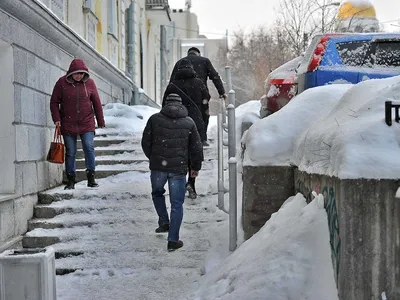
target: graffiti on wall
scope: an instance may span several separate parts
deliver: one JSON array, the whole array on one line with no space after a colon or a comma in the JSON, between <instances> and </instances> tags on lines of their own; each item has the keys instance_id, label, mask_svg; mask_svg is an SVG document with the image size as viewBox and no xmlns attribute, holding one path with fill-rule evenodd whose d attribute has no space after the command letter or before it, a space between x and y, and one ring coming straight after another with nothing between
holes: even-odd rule
<instances>
[{"instance_id":1,"label":"graffiti on wall","mask_svg":"<svg viewBox=\"0 0 400 300\"><path fill-rule=\"evenodd\" d=\"M322 193L324 197L325 207L327 213L328 223L330 235L330 241L332 260L333 265L334 269L334 273L336 282L337 282L339 272L340 254L341 241L340 238L339 223L337 209L335 194L334 188L325 186L322 190Z\"/></svg>"},{"instance_id":2,"label":"graffiti on wall","mask_svg":"<svg viewBox=\"0 0 400 300\"><path fill-rule=\"evenodd\" d=\"M299 178L296 185L296 191L302 193L306 199L307 203L310 203L314 198L311 192L315 191L318 195L321 192L324 197L324 206L327 213L329 231L330 237L330 241L332 260L333 265L334 269L334 273L336 282L337 282L339 272L340 254L341 242L340 238L339 223L337 209L336 199L335 195L335 191L333 187L324 186L321 191L319 184L316 184L313 189L308 186Z\"/></svg>"}]
</instances>

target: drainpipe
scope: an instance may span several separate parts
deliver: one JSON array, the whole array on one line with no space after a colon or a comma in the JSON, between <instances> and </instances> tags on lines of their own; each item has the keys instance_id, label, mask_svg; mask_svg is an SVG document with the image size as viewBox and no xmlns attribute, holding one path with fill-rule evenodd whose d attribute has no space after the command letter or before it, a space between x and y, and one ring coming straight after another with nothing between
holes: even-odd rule
<instances>
[{"instance_id":1,"label":"drainpipe","mask_svg":"<svg viewBox=\"0 0 400 300\"><path fill-rule=\"evenodd\" d=\"M160 76L161 94L160 98L161 100L163 96L163 92L165 85L165 73L164 75L165 69L165 51L165 43L164 45L165 37L165 27L166 26L162 25L160 27Z\"/></svg>"},{"instance_id":2,"label":"drainpipe","mask_svg":"<svg viewBox=\"0 0 400 300\"><path fill-rule=\"evenodd\" d=\"M132 79L133 81L135 72L134 69L134 63L135 57L134 59L135 35L134 17L133 19L134 13L134 4L132 1L129 6L128 13L128 41L127 45L128 51L128 65L127 67L128 77Z\"/></svg>"}]
</instances>

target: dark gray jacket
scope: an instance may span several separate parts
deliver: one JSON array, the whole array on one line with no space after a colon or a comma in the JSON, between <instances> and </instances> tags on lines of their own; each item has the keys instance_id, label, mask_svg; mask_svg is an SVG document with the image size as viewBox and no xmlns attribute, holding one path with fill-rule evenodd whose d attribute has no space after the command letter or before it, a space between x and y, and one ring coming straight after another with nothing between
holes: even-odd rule
<instances>
[{"instance_id":1,"label":"dark gray jacket","mask_svg":"<svg viewBox=\"0 0 400 300\"><path fill-rule=\"evenodd\" d=\"M201 140L194 121L189 117L187 109L179 102L172 102L168 101L160 112L155 114L150 117L143 132L142 141L142 148L146 156L150 161L150 170L179 174L187 174L189 161L190 160L192 170L200 171L203 159L203 149Z\"/></svg>"}]
</instances>

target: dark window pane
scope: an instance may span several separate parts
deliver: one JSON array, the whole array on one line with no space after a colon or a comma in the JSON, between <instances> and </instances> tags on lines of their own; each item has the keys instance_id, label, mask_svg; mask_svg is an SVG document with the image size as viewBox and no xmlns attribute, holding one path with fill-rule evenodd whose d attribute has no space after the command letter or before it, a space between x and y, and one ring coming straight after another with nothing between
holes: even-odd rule
<instances>
[{"instance_id":1,"label":"dark window pane","mask_svg":"<svg viewBox=\"0 0 400 300\"><path fill-rule=\"evenodd\" d=\"M368 62L366 58L368 53L369 47L369 41L357 41L355 42L348 42L340 43L336 44L337 49L343 64L343 65L348 66L365 66Z\"/></svg>"},{"instance_id":2,"label":"dark window pane","mask_svg":"<svg viewBox=\"0 0 400 300\"><path fill-rule=\"evenodd\" d=\"M375 65L383 67L399 67L400 65L400 42L398 41L389 41L385 42L377 42L376 45L375 61Z\"/></svg>"}]
</instances>

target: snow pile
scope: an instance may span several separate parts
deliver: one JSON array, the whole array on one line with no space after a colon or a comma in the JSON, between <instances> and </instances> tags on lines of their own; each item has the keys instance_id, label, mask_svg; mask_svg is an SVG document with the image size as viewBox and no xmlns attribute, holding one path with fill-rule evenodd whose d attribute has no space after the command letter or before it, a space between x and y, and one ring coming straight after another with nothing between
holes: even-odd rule
<instances>
[{"instance_id":1,"label":"snow pile","mask_svg":"<svg viewBox=\"0 0 400 300\"><path fill-rule=\"evenodd\" d=\"M308 90L294 98L283 109L272 115L255 123L251 128L244 139L246 150L244 160L244 165L287 165L294 164L301 170L306 172L338 177L342 179L367 178L372 179L395 179L400 178L400 126L397 122L390 127L385 124L385 101L395 101L400 98L400 76L383 79L368 80L355 85L349 85L345 84L320 87Z\"/></svg>"},{"instance_id":2,"label":"snow pile","mask_svg":"<svg viewBox=\"0 0 400 300\"><path fill-rule=\"evenodd\" d=\"M326 117L317 119L302 135L297 141L292 161L296 165L303 171L334 176L344 179L365 178L385 179L394 178L400 178L400 125L396 122L390 128L385 122L385 101L394 101L400 98L400 76L385 79L364 81L356 85L343 96L339 104Z\"/></svg>"},{"instance_id":3,"label":"snow pile","mask_svg":"<svg viewBox=\"0 0 400 300\"><path fill-rule=\"evenodd\" d=\"M315 118L329 114L332 108L336 105L340 98L352 85L342 85L330 85L307 90L291 100L287 105L277 112L266 118L260 120L251 127L242 141L246 148L243 165L289 165L293 150L296 137L309 127Z\"/></svg>"},{"instance_id":4,"label":"snow pile","mask_svg":"<svg viewBox=\"0 0 400 300\"><path fill-rule=\"evenodd\" d=\"M201 279L199 290L189 299L203 300L256 299L272 299L276 300L285 299L334 300L338 299L330 253L329 232L326 213L323 207L323 196L319 196L307 206L306 199L300 194L287 200L277 213L273 214L271 218L258 233L244 243L222 263Z\"/></svg>"},{"instance_id":5,"label":"snow pile","mask_svg":"<svg viewBox=\"0 0 400 300\"><path fill-rule=\"evenodd\" d=\"M108 103L103 108L106 126L106 128L102 129L97 129L95 134L124 135L131 135L135 134L142 133L145 126L150 116L160 111L158 109L143 105L139 105L129 106L124 104L118 103Z\"/></svg>"}]
</instances>

